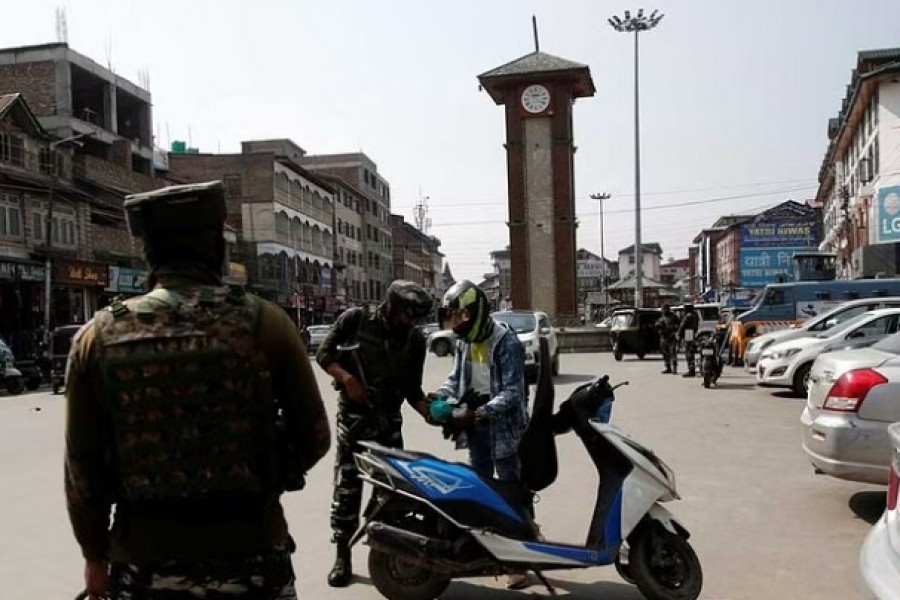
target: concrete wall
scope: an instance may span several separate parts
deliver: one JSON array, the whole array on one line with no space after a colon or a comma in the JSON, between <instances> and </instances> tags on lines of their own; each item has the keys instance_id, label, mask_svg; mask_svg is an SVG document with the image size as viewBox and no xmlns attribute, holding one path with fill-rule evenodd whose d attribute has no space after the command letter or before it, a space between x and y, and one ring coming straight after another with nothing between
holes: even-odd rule
<instances>
[{"instance_id":1,"label":"concrete wall","mask_svg":"<svg viewBox=\"0 0 900 600\"><path fill-rule=\"evenodd\" d=\"M553 318L557 312L556 299L555 246L553 237L554 221L553 177L551 155L551 120L547 118L531 118L524 121L526 224L528 239L529 263L535 266L540 265L540 272L531 274L531 308L544 311Z\"/></svg>"}]
</instances>

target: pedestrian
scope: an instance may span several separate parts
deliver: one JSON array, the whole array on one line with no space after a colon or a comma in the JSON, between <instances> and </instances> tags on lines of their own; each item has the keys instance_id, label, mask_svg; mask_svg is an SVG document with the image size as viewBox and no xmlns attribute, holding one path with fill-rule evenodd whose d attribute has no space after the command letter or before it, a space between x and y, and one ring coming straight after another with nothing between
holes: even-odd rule
<instances>
[{"instance_id":1,"label":"pedestrian","mask_svg":"<svg viewBox=\"0 0 900 600\"><path fill-rule=\"evenodd\" d=\"M474 398L465 413L453 419L454 427L465 430L471 467L481 476L514 483L521 480L521 466L518 455L519 445L527 425L527 389L525 381L524 349L515 332L505 324L494 321L489 314L489 302L483 290L469 280L462 280L450 288L444 295L439 314L442 329L452 329L460 340L456 348L453 367L446 381L435 391L434 395L456 398ZM527 587L528 579L524 571L510 575L507 585L511 590Z\"/></svg>"},{"instance_id":2,"label":"pedestrian","mask_svg":"<svg viewBox=\"0 0 900 600\"><path fill-rule=\"evenodd\" d=\"M66 380L65 494L70 522L84 558L87 599L171 600L226 595L235 599L296 599L290 553L295 549L280 503L281 492L302 487L305 473L327 452L330 444L329 424L310 363L290 319L280 307L223 284L225 200L221 181L165 188L127 197L124 205L128 230L143 243L152 292L109 305L78 331L69 356Z\"/></svg>"},{"instance_id":3,"label":"pedestrian","mask_svg":"<svg viewBox=\"0 0 900 600\"><path fill-rule=\"evenodd\" d=\"M665 368L661 373L668 374L677 374L678 339L677 335L679 327L679 322L677 317L673 313L669 304L665 304L662 308L662 315L657 321L656 326L659 333L660 347L663 357Z\"/></svg>"},{"instance_id":4,"label":"pedestrian","mask_svg":"<svg viewBox=\"0 0 900 600\"><path fill-rule=\"evenodd\" d=\"M678 329L678 338L683 344L688 371L682 376L688 378L696 376L696 359L697 347L696 340L699 327L699 318L692 303L688 303L683 305L684 314Z\"/></svg>"},{"instance_id":5,"label":"pedestrian","mask_svg":"<svg viewBox=\"0 0 900 600\"><path fill-rule=\"evenodd\" d=\"M426 355L426 341L419 324L431 313L433 302L427 291L415 283L397 280L388 287L386 300L373 311L360 306L343 312L317 351L317 363L334 379L335 388L340 391L337 421L337 446L333 498L331 509L332 542L336 544L336 561L326 580L333 587L345 587L352 581L351 539L359 525L362 491L362 485L354 460L354 453L360 450L359 441L372 441L394 448L403 448L401 406L405 399L428 421L428 402L422 387L423 372Z\"/></svg>"}]
</instances>

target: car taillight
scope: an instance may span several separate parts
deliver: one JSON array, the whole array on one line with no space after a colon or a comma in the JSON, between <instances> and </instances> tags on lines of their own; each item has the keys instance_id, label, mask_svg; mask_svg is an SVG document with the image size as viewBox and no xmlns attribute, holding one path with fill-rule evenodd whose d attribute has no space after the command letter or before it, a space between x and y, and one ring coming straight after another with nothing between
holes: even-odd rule
<instances>
[{"instance_id":1,"label":"car taillight","mask_svg":"<svg viewBox=\"0 0 900 600\"><path fill-rule=\"evenodd\" d=\"M887 494L887 510L893 510L897 507L898 499L898 492L900 492L900 451L894 449Z\"/></svg>"},{"instance_id":2,"label":"car taillight","mask_svg":"<svg viewBox=\"0 0 900 600\"><path fill-rule=\"evenodd\" d=\"M859 369L849 371L841 376L832 387L823 405L823 409L844 412L857 412L866 396L873 387L886 383L888 380L879 373L870 369Z\"/></svg>"}]
</instances>

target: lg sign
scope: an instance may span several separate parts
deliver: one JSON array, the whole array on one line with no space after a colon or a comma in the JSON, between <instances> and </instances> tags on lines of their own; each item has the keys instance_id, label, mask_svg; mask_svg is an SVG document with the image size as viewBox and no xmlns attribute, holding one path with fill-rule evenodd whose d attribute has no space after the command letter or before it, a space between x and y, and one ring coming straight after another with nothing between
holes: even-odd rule
<instances>
[{"instance_id":1,"label":"lg sign","mask_svg":"<svg viewBox=\"0 0 900 600\"><path fill-rule=\"evenodd\" d=\"M878 241L883 242L895 241L900 240L900 185L895 187L883 188L879 191L879 218Z\"/></svg>"}]
</instances>

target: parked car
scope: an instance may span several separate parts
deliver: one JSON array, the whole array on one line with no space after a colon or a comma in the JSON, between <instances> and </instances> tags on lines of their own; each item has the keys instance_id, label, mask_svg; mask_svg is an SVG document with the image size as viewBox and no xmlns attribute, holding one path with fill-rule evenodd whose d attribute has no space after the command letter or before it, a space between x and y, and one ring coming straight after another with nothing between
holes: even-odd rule
<instances>
[{"instance_id":1,"label":"parked car","mask_svg":"<svg viewBox=\"0 0 900 600\"><path fill-rule=\"evenodd\" d=\"M748 370L754 371L763 352L770 345L804 337L809 337L826 331L846 321L863 313L881 308L900 308L900 297L883 297L881 298L869 298L853 300L845 302L818 316L809 319L800 326L768 333L752 338L749 342L745 351L744 361Z\"/></svg>"},{"instance_id":2,"label":"parked car","mask_svg":"<svg viewBox=\"0 0 900 600\"><path fill-rule=\"evenodd\" d=\"M860 556L860 569L864 583L870 596L882 600L900 600L900 509L898 509L898 493L900 493L900 423L894 423L888 429L892 445L885 513L869 532L862 546Z\"/></svg>"},{"instance_id":3,"label":"parked car","mask_svg":"<svg viewBox=\"0 0 900 600\"><path fill-rule=\"evenodd\" d=\"M500 311L491 314L495 321L506 323L516 332L525 349L526 381L536 383L540 359L540 341L542 337L547 339L551 358L551 375L559 375L559 349L556 331L546 313L539 311Z\"/></svg>"},{"instance_id":4,"label":"parked car","mask_svg":"<svg viewBox=\"0 0 900 600\"><path fill-rule=\"evenodd\" d=\"M761 356L757 370L757 383L762 386L791 388L798 396L807 396L810 372L814 361L824 350L845 347L852 344L871 345L871 338L879 338L896 332L900 313L900 307L866 312L858 316L815 336L791 340L770 346Z\"/></svg>"},{"instance_id":5,"label":"parked car","mask_svg":"<svg viewBox=\"0 0 900 600\"><path fill-rule=\"evenodd\" d=\"M446 356L452 353L455 347L458 337L450 330L444 330L438 329L427 336L427 347L429 351L440 357Z\"/></svg>"},{"instance_id":6,"label":"parked car","mask_svg":"<svg viewBox=\"0 0 900 600\"><path fill-rule=\"evenodd\" d=\"M800 419L803 426L802 447L816 469L833 477L871 483L887 483L891 444L887 430L889 425L900 420L900 334L894 334L866 348L824 353L819 356L811 369L809 394Z\"/></svg>"},{"instance_id":7,"label":"parked car","mask_svg":"<svg viewBox=\"0 0 900 600\"><path fill-rule=\"evenodd\" d=\"M306 328L309 334L309 341L308 348L311 353L315 353L321 344L333 328L333 325L311 325Z\"/></svg>"},{"instance_id":8,"label":"parked car","mask_svg":"<svg viewBox=\"0 0 900 600\"><path fill-rule=\"evenodd\" d=\"M611 329L613 318L612 316L606 318L602 321L594 325L594 327L602 331L607 332Z\"/></svg>"}]
</instances>

